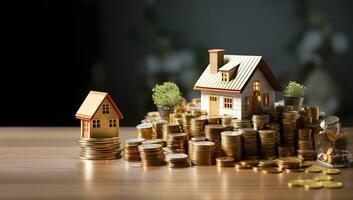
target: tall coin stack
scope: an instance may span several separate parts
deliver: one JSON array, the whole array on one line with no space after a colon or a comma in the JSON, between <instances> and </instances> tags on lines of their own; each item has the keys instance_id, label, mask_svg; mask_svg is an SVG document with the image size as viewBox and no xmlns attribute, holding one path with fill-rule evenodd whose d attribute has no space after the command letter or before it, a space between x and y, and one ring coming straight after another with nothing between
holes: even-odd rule
<instances>
[{"instance_id":1,"label":"tall coin stack","mask_svg":"<svg viewBox=\"0 0 353 200\"><path fill-rule=\"evenodd\" d=\"M186 153L186 148L187 134L185 133L172 133L174 134L169 134L168 137L167 144L168 152L173 153Z\"/></svg>"},{"instance_id":2,"label":"tall coin stack","mask_svg":"<svg viewBox=\"0 0 353 200\"><path fill-rule=\"evenodd\" d=\"M223 131L225 132L221 132L221 143L222 149L226 156L234 158L235 161L240 161L242 154L242 139L241 134L237 131Z\"/></svg>"},{"instance_id":3,"label":"tall coin stack","mask_svg":"<svg viewBox=\"0 0 353 200\"><path fill-rule=\"evenodd\" d=\"M125 140L124 149L124 159L128 161L140 161L140 155L138 150L138 146L144 141L146 140L142 138L133 138Z\"/></svg>"},{"instance_id":4,"label":"tall coin stack","mask_svg":"<svg viewBox=\"0 0 353 200\"><path fill-rule=\"evenodd\" d=\"M183 130L188 136L190 140L191 137L191 119L196 118L196 115L189 113L184 113L183 115L182 113L183 123Z\"/></svg>"},{"instance_id":5,"label":"tall coin stack","mask_svg":"<svg viewBox=\"0 0 353 200\"><path fill-rule=\"evenodd\" d=\"M305 160L315 160L316 158L316 153L314 149L313 144L312 129L308 128L302 128L298 130L298 150L297 150L299 157L301 157Z\"/></svg>"},{"instance_id":6,"label":"tall coin stack","mask_svg":"<svg viewBox=\"0 0 353 200\"><path fill-rule=\"evenodd\" d=\"M203 117L197 117L199 118L195 118L191 119L190 131L191 135L190 134L191 139L193 137L205 136L205 132L204 131L205 125L207 122L207 118Z\"/></svg>"},{"instance_id":7,"label":"tall coin stack","mask_svg":"<svg viewBox=\"0 0 353 200\"><path fill-rule=\"evenodd\" d=\"M200 137L195 137L191 138L188 142L188 154L191 159L192 157L192 150L193 142L204 141L206 141L206 138L202 136L198 136Z\"/></svg>"},{"instance_id":8,"label":"tall coin stack","mask_svg":"<svg viewBox=\"0 0 353 200\"><path fill-rule=\"evenodd\" d=\"M209 124L222 124L222 116L215 115L211 115L207 117L208 123Z\"/></svg>"},{"instance_id":9,"label":"tall coin stack","mask_svg":"<svg viewBox=\"0 0 353 200\"><path fill-rule=\"evenodd\" d=\"M232 120L234 117L228 115L224 115L223 117L222 115L222 124L225 128L226 127L232 126Z\"/></svg>"},{"instance_id":10,"label":"tall coin stack","mask_svg":"<svg viewBox=\"0 0 353 200\"><path fill-rule=\"evenodd\" d=\"M214 142L215 144L215 155L216 157L220 157L224 155L223 154L221 143L221 133L222 131L226 131L224 127L220 124L209 124L205 126L205 135L208 140Z\"/></svg>"},{"instance_id":11,"label":"tall coin stack","mask_svg":"<svg viewBox=\"0 0 353 200\"><path fill-rule=\"evenodd\" d=\"M288 111L282 113L282 117L283 133L283 140L284 144L292 146L293 145L294 147L295 138L295 134L298 116L298 112L296 111Z\"/></svg>"},{"instance_id":12,"label":"tall coin stack","mask_svg":"<svg viewBox=\"0 0 353 200\"><path fill-rule=\"evenodd\" d=\"M245 159L257 159L258 157L257 138L257 132L255 129L251 128L240 128L242 129L238 129L238 132L242 134L243 141L242 139L243 145L243 155Z\"/></svg>"},{"instance_id":13,"label":"tall coin stack","mask_svg":"<svg viewBox=\"0 0 353 200\"><path fill-rule=\"evenodd\" d=\"M156 121L155 121L151 124L153 124L153 128L154 134L156 139L162 139L163 137L163 125L168 122L164 121L166 120L158 120Z\"/></svg>"},{"instance_id":14,"label":"tall coin stack","mask_svg":"<svg viewBox=\"0 0 353 200\"><path fill-rule=\"evenodd\" d=\"M170 134L183 132L182 131L180 127L180 124L176 123L167 123L163 125L163 140L166 141L168 140L168 135Z\"/></svg>"},{"instance_id":15,"label":"tall coin stack","mask_svg":"<svg viewBox=\"0 0 353 200\"><path fill-rule=\"evenodd\" d=\"M275 140L275 131L273 130L258 130L259 134L261 143L261 154L263 158L270 159L276 157Z\"/></svg>"},{"instance_id":16,"label":"tall coin stack","mask_svg":"<svg viewBox=\"0 0 353 200\"><path fill-rule=\"evenodd\" d=\"M91 160L107 160L112 159L121 158L121 153L122 149L120 147L120 141L119 137L112 137L110 138L79 138L78 142L81 148L80 156L82 159Z\"/></svg>"},{"instance_id":17,"label":"tall coin stack","mask_svg":"<svg viewBox=\"0 0 353 200\"><path fill-rule=\"evenodd\" d=\"M164 154L162 150L162 145L158 144L143 144L138 146L139 151L141 159L142 165L145 166L158 166L165 165L165 163L164 158L165 158Z\"/></svg>"},{"instance_id":18,"label":"tall coin stack","mask_svg":"<svg viewBox=\"0 0 353 200\"><path fill-rule=\"evenodd\" d=\"M234 129L247 128L251 128L252 126L251 121L246 119L240 120L242 119L232 119L232 124L234 128Z\"/></svg>"},{"instance_id":19,"label":"tall coin stack","mask_svg":"<svg viewBox=\"0 0 353 200\"><path fill-rule=\"evenodd\" d=\"M154 139L155 137L153 130L153 125L150 123L143 123L136 126L138 132L138 136L139 138L143 138L147 140L150 139Z\"/></svg>"},{"instance_id":20,"label":"tall coin stack","mask_svg":"<svg viewBox=\"0 0 353 200\"><path fill-rule=\"evenodd\" d=\"M193 164L198 165L211 165L215 164L215 155L214 157L215 144L214 142L206 141L198 141L200 142L195 142L193 143L192 152L192 157L191 159Z\"/></svg>"},{"instance_id":21,"label":"tall coin stack","mask_svg":"<svg viewBox=\"0 0 353 200\"><path fill-rule=\"evenodd\" d=\"M266 123L267 125L270 121L270 116L265 114L263 115L253 115L252 118L253 125L256 130L261 130L265 129Z\"/></svg>"},{"instance_id":22,"label":"tall coin stack","mask_svg":"<svg viewBox=\"0 0 353 200\"><path fill-rule=\"evenodd\" d=\"M171 154L167 154L165 159L167 163L167 166L171 168L181 168L188 167L190 166L190 162L188 158L188 155L183 153L169 153Z\"/></svg>"}]
</instances>

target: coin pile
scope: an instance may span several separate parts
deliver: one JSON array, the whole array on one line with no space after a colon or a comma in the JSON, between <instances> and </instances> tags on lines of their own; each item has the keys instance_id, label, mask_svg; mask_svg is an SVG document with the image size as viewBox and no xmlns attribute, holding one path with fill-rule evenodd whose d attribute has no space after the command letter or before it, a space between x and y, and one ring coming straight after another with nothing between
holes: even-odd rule
<instances>
[{"instance_id":1,"label":"coin pile","mask_svg":"<svg viewBox=\"0 0 353 200\"><path fill-rule=\"evenodd\" d=\"M232 157L217 157L216 159L216 163L218 167L234 167L235 163L234 162L234 158Z\"/></svg>"},{"instance_id":2,"label":"coin pile","mask_svg":"<svg viewBox=\"0 0 353 200\"><path fill-rule=\"evenodd\" d=\"M225 115L223 116L222 117L222 121L221 119L222 123L221 124L225 127L233 126L232 125L232 119L235 118L229 115Z\"/></svg>"},{"instance_id":3,"label":"coin pile","mask_svg":"<svg viewBox=\"0 0 353 200\"><path fill-rule=\"evenodd\" d=\"M198 165L211 165L215 164L215 155L214 157L215 144L214 142L206 141L201 141L197 142L193 142L192 153L192 157L191 159L193 164Z\"/></svg>"},{"instance_id":4,"label":"coin pile","mask_svg":"<svg viewBox=\"0 0 353 200\"><path fill-rule=\"evenodd\" d=\"M301 159L294 157L280 157L274 160L280 169L295 169L300 168L303 162Z\"/></svg>"},{"instance_id":5,"label":"coin pile","mask_svg":"<svg viewBox=\"0 0 353 200\"><path fill-rule=\"evenodd\" d=\"M221 133L222 131L226 131L226 127L224 127L220 124L207 124L205 127L205 135L208 140L214 142L215 144L215 155L216 157L220 157L224 155L223 154L221 143Z\"/></svg>"},{"instance_id":6,"label":"coin pile","mask_svg":"<svg viewBox=\"0 0 353 200\"><path fill-rule=\"evenodd\" d=\"M282 146L278 146L278 156L281 157L287 157L294 156L295 154L295 149L293 145L284 145Z\"/></svg>"},{"instance_id":7,"label":"coin pile","mask_svg":"<svg viewBox=\"0 0 353 200\"><path fill-rule=\"evenodd\" d=\"M308 128L302 128L298 130L298 149L297 151L299 156L303 158L305 160L315 160L316 158L316 153L314 149L313 144L312 129Z\"/></svg>"},{"instance_id":8,"label":"coin pile","mask_svg":"<svg viewBox=\"0 0 353 200\"><path fill-rule=\"evenodd\" d=\"M237 131L223 131L225 132L221 132L221 146L223 151L227 157L231 157L234 158L235 161L240 161L242 154L242 139L241 134Z\"/></svg>"},{"instance_id":9,"label":"coin pile","mask_svg":"<svg viewBox=\"0 0 353 200\"><path fill-rule=\"evenodd\" d=\"M255 159L258 157L257 140L257 132L255 129L251 128L240 128L242 129L238 129L238 132L242 134L243 150L243 157L247 159Z\"/></svg>"},{"instance_id":10,"label":"coin pile","mask_svg":"<svg viewBox=\"0 0 353 200\"><path fill-rule=\"evenodd\" d=\"M163 140L166 141L168 140L168 135L174 133L181 133L182 131L180 125L181 124L175 123L167 123L163 125Z\"/></svg>"},{"instance_id":11,"label":"coin pile","mask_svg":"<svg viewBox=\"0 0 353 200\"><path fill-rule=\"evenodd\" d=\"M273 130L259 130L258 132L260 137L261 149L261 154L263 158L273 158L276 156L275 141L275 131Z\"/></svg>"},{"instance_id":12,"label":"coin pile","mask_svg":"<svg viewBox=\"0 0 353 200\"><path fill-rule=\"evenodd\" d=\"M191 159L192 157L192 150L193 142L204 141L206 141L206 138L202 136L198 136L200 137L195 137L191 138L188 142L188 154Z\"/></svg>"},{"instance_id":13,"label":"coin pile","mask_svg":"<svg viewBox=\"0 0 353 200\"><path fill-rule=\"evenodd\" d=\"M280 126L280 124L278 123L271 123L267 124L266 128L272 130L276 131L275 132L274 135L275 141L275 145L277 146L281 144Z\"/></svg>"},{"instance_id":14,"label":"coin pile","mask_svg":"<svg viewBox=\"0 0 353 200\"><path fill-rule=\"evenodd\" d=\"M203 117L197 117L199 118L195 118L191 119L190 130L190 137L195 137L204 136L205 134L204 129L207 122L207 118Z\"/></svg>"},{"instance_id":15,"label":"coin pile","mask_svg":"<svg viewBox=\"0 0 353 200\"><path fill-rule=\"evenodd\" d=\"M235 129L246 128L251 128L252 126L251 121L246 119L232 119L232 124Z\"/></svg>"},{"instance_id":16,"label":"coin pile","mask_svg":"<svg viewBox=\"0 0 353 200\"><path fill-rule=\"evenodd\" d=\"M288 111L282 113L283 134L283 139L284 144L290 145L294 145L295 139L296 123L298 116L298 112L296 111Z\"/></svg>"},{"instance_id":17,"label":"coin pile","mask_svg":"<svg viewBox=\"0 0 353 200\"><path fill-rule=\"evenodd\" d=\"M188 155L183 153L170 153L165 156L165 159L168 167L173 168L179 168L188 167L190 166L190 162L188 158Z\"/></svg>"},{"instance_id":18,"label":"coin pile","mask_svg":"<svg viewBox=\"0 0 353 200\"><path fill-rule=\"evenodd\" d=\"M130 139L125 140L124 149L124 159L128 161L139 161L140 159L140 155L138 150L138 146L143 142L146 140L142 138L132 138Z\"/></svg>"},{"instance_id":19,"label":"coin pile","mask_svg":"<svg viewBox=\"0 0 353 200\"><path fill-rule=\"evenodd\" d=\"M169 152L174 153L186 153L186 148L187 134L185 133L173 133L168 135L167 146Z\"/></svg>"},{"instance_id":20,"label":"coin pile","mask_svg":"<svg viewBox=\"0 0 353 200\"><path fill-rule=\"evenodd\" d=\"M268 124L270 121L270 117L271 116L263 114L265 115L253 115L252 117L252 121L253 125L256 130L263 130L265 128L266 124Z\"/></svg>"},{"instance_id":21,"label":"coin pile","mask_svg":"<svg viewBox=\"0 0 353 200\"><path fill-rule=\"evenodd\" d=\"M164 121L166 120L157 120L153 122L152 121L154 134L156 139L162 139L163 137L163 125L168 122Z\"/></svg>"},{"instance_id":22,"label":"coin pile","mask_svg":"<svg viewBox=\"0 0 353 200\"><path fill-rule=\"evenodd\" d=\"M78 139L78 143L79 143L81 149L80 156L82 159L93 160L107 160L112 159L121 158L121 154L122 148L120 148L120 141L119 137L112 137L110 138L82 138Z\"/></svg>"},{"instance_id":23,"label":"coin pile","mask_svg":"<svg viewBox=\"0 0 353 200\"><path fill-rule=\"evenodd\" d=\"M215 115L211 115L207 117L208 123L209 124L222 124L222 116Z\"/></svg>"},{"instance_id":24,"label":"coin pile","mask_svg":"<svg viewBox=\"0 0 353 200\"><path fill-rule=\"evenodd\" d=\"M164 154L162 150L162 145L158 144L142 144L138 146L138 149L140 154L141 160L143 166L160 166L165 164L164 158Z\"/></svg>"},{"instance_id":25,"label":"coin pile","mask_svg":"<svg viewBox=\"0 0 353 200\"><path fill-rule=\"evenodd\" d=\"M191 119L196 118L196 115L189 113L184 113L183 115L182 113L183 123L183 129L185 133L189 136L190 139L191 137Z\"/></svg>"},{"instance_id":26,"label":"coin pile","mask_svg":"<svg viewBox=\"0 0 353 200\"><path fill-rule=\"evenodd\" d=\"M154 139L155 137L153 130L153 125L150 123L143 123L136 126L138 132L138 136L139 138L150 139Z\"/></svg>"}]
</instances>

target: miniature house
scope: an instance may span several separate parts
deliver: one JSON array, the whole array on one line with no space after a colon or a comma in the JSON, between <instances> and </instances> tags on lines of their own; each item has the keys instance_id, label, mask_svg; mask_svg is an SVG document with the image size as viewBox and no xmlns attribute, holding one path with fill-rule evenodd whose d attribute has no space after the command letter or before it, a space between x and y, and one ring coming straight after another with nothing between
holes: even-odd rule
<instances>
[{"instance_id":1,"label":"miniature house","mask_svg":"<svg viewBox=\"0 0 353 200\"><path fill-rule=\"evenodd\" d=\"M224 55L224 49L212 49L207 52L209 52L209 64L200 77L194 86L194 90L201 91L201 109L206 111L211 115L232 115L239 119L249 118L254 114L259 114L265 111L273 110L275 98L275 91L280 91L282 88L279 82L273 74L261 56L235 55Z\"/></svg>"},{"instance_id":2,"label":"miniature house","mask_svg":"<svg viewBox=\"0 0 353 200\"><path fill-rule=\"evenodd\" d=\"M79 109L76 114L76 118L81 119L81 138L91 138L114 137L119 137L119 119L124 119L120 111L108 93L94 91L90 91L90 92Z\"/></svg>"}]
</instances>

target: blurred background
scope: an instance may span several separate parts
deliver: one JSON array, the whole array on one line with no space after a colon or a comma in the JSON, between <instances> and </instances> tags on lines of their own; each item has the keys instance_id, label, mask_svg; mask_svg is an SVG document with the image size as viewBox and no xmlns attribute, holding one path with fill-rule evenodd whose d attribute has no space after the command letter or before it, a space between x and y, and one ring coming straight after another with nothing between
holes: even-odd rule
<instances>
[{"instance_id":1,"label":"blurred background","mask_svg":"<svg viewBox=\"0 0 353 200\"><path fill-rule=\"evenodd\" d=\"M192 89L194 84L208 63L208 48L225 48L227 54L251 54L264 56L267 63L283 85L287 84L289 80L295 80L306 85L305 103L309 105L319 105L321 110L329 114L338 115L346 126L353 125L353 69L353 1L307 0L251 0L180 0L176 1L158 0L62 0L60 1L43 1L39 7L39 24L39 51L38 58L31 60L31 70L21 75L28 78L18 78L19 86L8 86L12 97L3 94L1 105L3 105L0 125L7 126L15 125L30 126L79 126L79 121L73 117L90 90L108 91L126 118L120 122L124 126L136 126L144 116L146 112L156 110L151 98L151 89L155 84L170 80L178 84L187 100L200 95Z\"/></svg>"}]
</instances>

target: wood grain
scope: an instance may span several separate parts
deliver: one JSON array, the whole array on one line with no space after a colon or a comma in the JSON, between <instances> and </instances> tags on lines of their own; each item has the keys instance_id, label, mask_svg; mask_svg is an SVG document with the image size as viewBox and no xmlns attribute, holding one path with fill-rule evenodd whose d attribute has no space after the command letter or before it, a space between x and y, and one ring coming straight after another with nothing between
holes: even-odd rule
<instances>
[{"instance_id":1,"label":"wood grain","mask_svg":"<svg viewBox=\"0 0 353 200\"><path fill-rule=\"evenodd\" d=\"M79 149L76 140L80 134L80 128L0 128L0 199L66 199L128 199L132 200L139 199L219 199L298 199L353 199L353 169L343 169L341 174L333 177L344 182L344 188L338 189L307 190L300 188L287 188L287 181L296 178L309 178L314 175L305 173L291 174L265 174L248 171L237 172L232 168L218 168L214 166L207 167L194 167L179 169L170 169L166 167L153 167L143 168L137 163L127 162L123 160L103 161L83 161L78 159ZM134 128L122 128L120 132L122 139L137 136ZM350 139L349 147L352 151L353 128L344 130Z\"/></svg>"}]
</instances>

